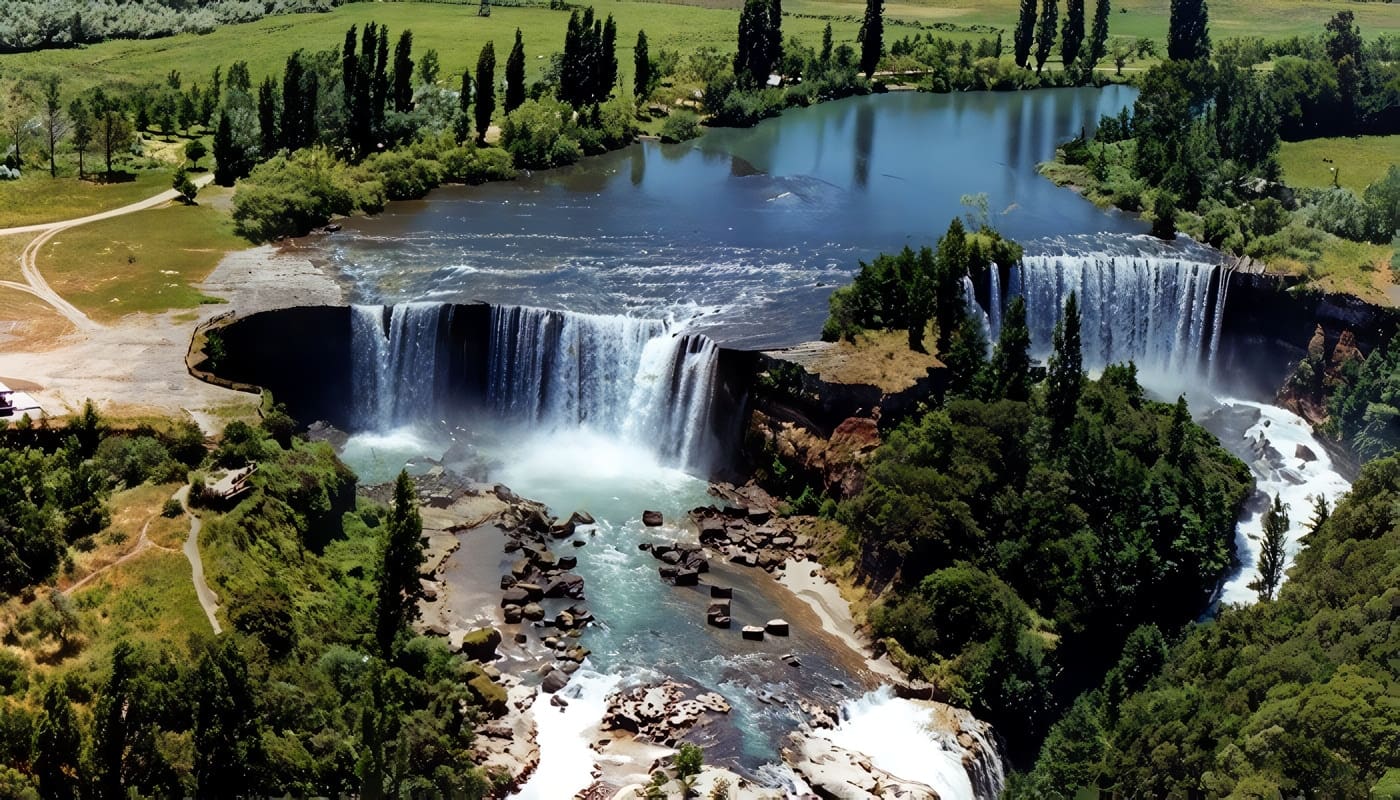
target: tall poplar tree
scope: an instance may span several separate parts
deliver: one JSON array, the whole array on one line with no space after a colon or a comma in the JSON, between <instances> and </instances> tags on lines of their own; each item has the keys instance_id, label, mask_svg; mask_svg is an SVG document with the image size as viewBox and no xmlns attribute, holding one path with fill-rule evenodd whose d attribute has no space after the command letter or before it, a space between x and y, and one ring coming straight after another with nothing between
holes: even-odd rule
<instances>
[{"instance_id":1,"label":"tall poplar tree","mask_svg":"<svg viewBox=\"0 0 1400 800\"><path fill-rule=\"evenodd\" d=\"M292 151L304 146L303 121L304 106L303 95L305 71L301 61L301 51L297 50L288 57L285 68L282 89L281 135L280 140L282 146Z\"/></svg>"},{"instance_id":2,"label":"tall poplar tree","mask_svg":"<svg viewBox=\"0 0 1400 800\"><path fill-rule=\"evenodd\" d=\"M412 78L414 67L412 56L413 35L411 30L405 30L401 34L396 44L394 52L393 83L393 101L395 110L401 114L412 110L413 100Z\"/></svg>"},{"instance_id":3,"label":"tall poplar tree","mask_svg":"<svg viewBox=\"0 0 1400 800\"><path fill-rule=\"evenodd\" d=\"M1058 14L1057 0L1043 0L1044 4L1036 27L1035 38L1036 73L1040 74L1052 51L1056 37Z\"/></svg>"},{"instance_id":4,"label":"tall poplar tree","mask_svg":"<svg viewBox=\"0 0 1400 800\"><path fill-rule=\"evenodd\" d=\"M652 67L647 38L644 30L639 30L634 50L634 94L636 102L639 106L645 102L652 90Z\"/></svg>"},{"instance_id":5,"label":"tall poplar tree","mask_svg":"<svg viewBox=\"0 0 1400 800\"><path fill-rule=\"evenodd\" d=\"M276 86L272 77L268 75L260 85L258 91L258 113L261 148L264 158L269 158L278 151L281 145L281 133L278 122Z\"/></svg>"},{"instance_id":6,"label":"tall poplar tree","mask_svg":"<svg viewBox=\"0 0 1400 800\"><path fill-rule=\"evenodd\" d=\"M1171 0L1168 39L1168 57L1172 60L1194 60L1210 57L1210 42L1208 28L1208 9L1206 0Z\"/></svg>"},{"instance_id":7,"label":"tall poplar tree","mask_svg":"<svg viewBox=\"0 0 1400 800\"><path fill-rule=\"evenodd\" d=\"M1018 19L1013 37L1014 55L1016 64L1022 68L1027 68L1035 35L1036 13L1036 0L1020 0Z\"/></svg>"},{"instance_id":8,"label":"tall poplar tree","mask_svg":"<svg viewBox=\"0 0 1400 800\"><path fill-rule=\"evenodd\" d=\"M1067 69L1077 62L1085 35L1085 11L1084 0L1066 0L1065 16L1061 31L1061 50L1062 62Z\"/></svg>"},{"instance_id":9,"label":"tall poplar tree","mask_svg":"<svg viewBox=\"0 0 1400 800\"><path fill-rule=\"evenodd\" d=\"M458 141L464 143L469 139L471 128L472 69L466 68L462 74L458 101L459 111L456 122L455 134Z\"/></svg>"},{"instance_id":10,"label":"tall poplar tree","mask_svg":"<svg viewBox=\"0 0 1400 800\"><path fill-rule=\"evenodd\" d=\"M474 105L474 121L476 126L478 143L484 143L495 109L495 59L493 42L488 41L481 50L477 64L475 77L476 95Z\"/></svg>"},{"instance_id":11,"label":"tall poplar tree","mask_svg":"<svg viewBox=\"0 0 1400 800\"><path fill-rule=\"evenodd\" d=\"M864 14L858 36L861 48L860 55L860 70L866 74L867 78L872 77L883 54L883 0L867 0Z\"/></svg>"},{"instance_id":12,"label":"tall poplar tree","mask_svg":"<svg viewBox=\"0 0 1400 800\"><path fill-rule=\"evenodd\" d=\"M616 54L616 25L613 17L610 13L604 23L598 45L597 64L597 79L595 85L596 95L593 99L594 102L605 102L610 95L618 80L618 64Z\"/></svg>"},{"instance_id":13,"label":"tall poplar tree","mask_svg":"<svg viewBox=\"0 0 1400 800\"><path fill-rule=\"evenodd\" d=\"M1029 351L1031 343L1024 299L1018 295L1008 304L991 360L992 389L997 397L1020 402L1029 401L1032 383L1030 373L1031 361Z\"/></svg>"},{"instance_id":14,"label":"tall poplar tree","mask_svg":"<svg viewBox=\"0 0 1400 800\"><path fill-rule=\"evenodd\" d=\"M515 40L505 66L505 90L503 110L507 114L522 105L526 97L525 77L526 61L521 30L517 28L515 34Z\"/></svg>"},{"instance_id":15,"label":"tall poplar tree","mask_svg":"<svg viewBox=\"0 0 1400 800\"><path fill-rule=\"evenodd\" d=\"M1107 45L1109 30L1110 0L1097 0L1091 32L1089 38L1089 46L1084 55L1084 66L1090 70L1097 66L1108 53Z\"/></svg>"}]
</instances>

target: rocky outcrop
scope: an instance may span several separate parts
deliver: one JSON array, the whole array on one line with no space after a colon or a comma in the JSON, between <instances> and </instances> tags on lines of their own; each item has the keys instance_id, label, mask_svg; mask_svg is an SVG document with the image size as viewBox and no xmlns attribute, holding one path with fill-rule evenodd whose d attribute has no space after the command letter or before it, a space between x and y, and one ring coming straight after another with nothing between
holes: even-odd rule
<instances>
[{"instance_id":1,"label":"rocky outcrop","mask_svg":"<svg viewBox=\"0 0 1400 800\"><path fill-rule=\"evenodd\" d=\"M1323 327L1320 323L1309 341L1305 354L1299 361L1277 395L1277 402L1315 425L1323 425L1328 419L1327 402L1335 391L1347 382L1349 373L1364 362L1365 358L1351 330L1344 330L1331 344Z\"/></svg>"},{"instance_id":2,"label":"rocky outcrop","mask_svg":"<svg viewBox=\"0 0 1400 800\"><path fill-rule=\"evenodd\" d=\"M867 417L850 417L840 422L828 437L811 428L790 420L780 420L756 409L750 419L750 434L761 438L784 464L823 488L825 494L838 498L849 498L860 492L864 482L864 464L879 446L881 439L877 421Z\"/></svg>"},{"instance_id":3,"label":"rocky outcrop","mask_svg":"<svg viewBox=\"0 0 1400 800\"><path fill-rule=\"evenodd\" d=\"M932 788L920 783L905 781L873 765L867 756L841 748L828 740L812 734L799 732L791 734L783 751L785 761L809 783L818 796L827 800L940 800L939 796Z\"/></svg>"},{"instance_id":4,"label":"rocky outcrop","mask_svg":"<svg viewBox=\"0 0 1400 800\"><path fill-rule=\"evenodd\" d=\"M694 727L731 712L731 706L721 695L711 692L697 694L694 688L682 683L669 681L655 686L643 686L615 693L608 698L608 707L600 727L606 731L625 731L642 740L673 747Z\"/></svg>"}]
</instances>

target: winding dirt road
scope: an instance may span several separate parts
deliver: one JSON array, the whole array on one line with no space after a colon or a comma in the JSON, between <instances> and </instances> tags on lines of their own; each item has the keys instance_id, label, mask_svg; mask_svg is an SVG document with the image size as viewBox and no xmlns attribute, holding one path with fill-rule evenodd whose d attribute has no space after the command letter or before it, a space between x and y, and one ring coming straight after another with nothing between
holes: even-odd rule
<instances>
[{"instance_id":1,"label":"winding dirt road","mask_svg":"<svg viewBox=\"0 0 1400 800\"><path fill-rule=\"evenodd\" d=\"M201 519L192 512L188 503L190 487L187 483L173 495L180 503L191 522L190 532L185 541L182 549L192 568L192 577L197 596L215 634L219 634L223 631L216 615L219 606L217 596L209 587L206 581L202 561L198 547L198 538L203 525Z\"/></svg>"},{"instance_id":2,"label":"winding dirt road","mask_svg":"<svg viewBox=\"0 0 1400 800\"><path fill-rule=\"evenodd\" d=\"M24 282L0 281L0 286L26 292L49 304L81 331L97 331L103 327L66 300L50 287L38 269L37 258L42 246L60 232L85 224L117 217L157 207L179 198L181 194L171 189L141 201L111 210L73 219L0 229L0 236L33 233L38 234L24 249L20 258L20 267ZM194 179L195 185L202 188L213 180L211 173Z\"/></svg>"}]
</instances>

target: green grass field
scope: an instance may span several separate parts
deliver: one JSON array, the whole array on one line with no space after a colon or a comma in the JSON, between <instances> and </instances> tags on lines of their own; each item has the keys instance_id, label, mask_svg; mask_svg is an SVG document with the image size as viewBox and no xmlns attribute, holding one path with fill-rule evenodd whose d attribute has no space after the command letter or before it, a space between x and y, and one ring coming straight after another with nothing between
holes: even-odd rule
<instances>
[{"instance_id":1,"label":"green grass field","mask_svg":"<svg viewBox=\"0 0 1400 800\"><path fill-rule=\"evenodd\" d=\"M29 170L21 179L14 181L0 181L0 228L5 228L74 218L128 205L170 188L171 172L167 170L142 170L135 173L133 179L115 183L100 183L69 177L51 178L46 171Z\"/></svg>"},{"instance_id":2,"label":"green grass field","mask_svg":"<svg viewBox=\"0 0 1400 800\"><path fill-rule=\"evenodd\" d=\"M130 313L155 313L178 308L193 308L208 299L189 285L205 278L227 252L247 246L245 242L234 234L229 216L215 208L215 190L208 189L202 205L191 207L176 204L81 226L62 232L44 247L37 264L52 288L98 321L108 321Z\"/></svg>"},{"instance_id":3,"label":"green grass field","mask_svg":"<svg viewBox=\"0 0 1400 800\"><path fill-rule=\"evenodd\" d=\"M34 77L60 70L70 88L161 80L174 69L187 81L207 82L212 67L246 59L254 78L281 73L286 56L296 49L321 50L340 48L346 27L374 21L387 25L395 36L407 27L415 32L415 56L432 47L441 55L443 80L454 83L488 39L495 42L499 60L504 58L517 27L523 31L532 76L542 72L547 55L561 50L568 13L541 7L495 7L488 18L477 17L476 4L416 3L349 3L329 13L271 17L252 23L221 28L210 34L107 42L82 48L0 56L0 71L7 77ZM740 0L686 0L672 3L635 0L599 0L593 5L601 15L614 14L619 26L618 55L624 78L630 74L631 50L638 29L646 29L653 51L663 48L688 52L703 46L733 50ZM1274 37L1317 34L1339 6L1320 0L1219 0L1211 4L1212 34L1218 39L1244 35ZM925 2L896 2L886 5L887 39L896 39L920 25L992 26L1010 33L1015 23L1018 0L929 0ZM856 0L787 0L784 33L815 44L829 18L838 41L854 42L864 4ZM1165 39L1169 4L1164 0L1118 0L1111 22L1111 35ZM1383 30L1400 30L1400 10L1384 3L1348 3L1367 38Z\"/></svg>"},{"instance_id":4,"label":"green grass field","mask_svg":"<svg viewBox=\"0 0 1400 800\"><path fill-rule=\"evenodd\" d=\"M1400 165L1400 135L1383 137L1377 136L1316 139L1299 142L1285 142L1280 146L1279 159L1285 183L1297 187L1327 187L1333 185L1333 168L1339 169L1338 184L1359 194L1369 185L1384 175L1392 165Z\"/></svg>"}]
</instances>

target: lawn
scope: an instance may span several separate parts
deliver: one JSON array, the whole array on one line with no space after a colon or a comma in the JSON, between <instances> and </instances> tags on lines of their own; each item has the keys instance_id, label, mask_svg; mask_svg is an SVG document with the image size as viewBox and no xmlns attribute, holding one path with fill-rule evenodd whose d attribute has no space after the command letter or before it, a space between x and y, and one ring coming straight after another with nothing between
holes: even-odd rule
<instances>
[{"instance_id":1,"label":"lawn","mask_svg":"<svg viewBox=\"0 0 1400 800\"><path fill-rule=\"evenodd\" d=\"M1339 169L1339 184L1359 194L1369 185L1384 175L1391 166L1400 164L1400 135L1386 136L1346 137L1317 139L1300 142L1285 142L1280 146L1279 158L1285 182L1294 187L1327 187L1333 184L1332 167Z\"/></svg>"},{"instance_id":2,"label":"lawn","mask_svg":"<svg viewBox=\"0 0 1400 800\"><path fill-rule=\"evenodd\" d=\"M248 245L234 234L230 217L213 207L216 193L230 190L205 189L203 205L187 206L178 203L81 226L59 233L43 248L37 264L52 288L98 321L110 321L132 312L156 313L179 308L192 308L211 300L190 285L205 279L226 253Z\"/></svg>"},{"instance_id":3,"label":"lawn","mask_svg":"<svg viewBox=\"0 0 1400 800\"><path fill-rule=\"evenodd\" d=\"M70 177L51 178L47 172L29 169L21 179L14 181L0 181L0 228L4 228L70 219L121 207L144 199L170 188L172 172L164 169L142 170L130 175L130 179L111 183L102 183Z\"/></svg>"},{"instance_id":4,"label":"lawn","mask_svg":"<svg viewBox=\"0 0 1400 800\"><path fill-rule=\"evenodd\" d=\"M58 346L60 337L73 329L70 323L45 302L27 293L7 287L0 287L0 349L9 350L41 351Z\"/></svg>"}]
</instances>

